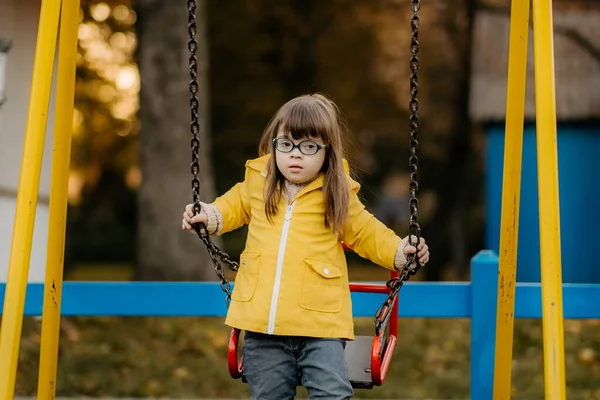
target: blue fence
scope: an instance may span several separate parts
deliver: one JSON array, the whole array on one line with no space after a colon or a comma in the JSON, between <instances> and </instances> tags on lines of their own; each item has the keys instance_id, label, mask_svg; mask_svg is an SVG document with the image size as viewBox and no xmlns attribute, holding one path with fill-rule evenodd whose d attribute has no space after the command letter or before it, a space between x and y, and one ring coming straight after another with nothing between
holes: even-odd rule
<instances>
[{"instance_id":1,"label":"blue fence","mask_svg":"<svg viewBox=\"0 0 600 400\"><path fill-rule=\"evenodd\" d=\"M471 399L492 399L495 338L498 265L498 257L494 252L486 250L479 252L471 261L471 282L460 283L442 282L431 283L421 282L408 282L400 291L399 317L471 318ZM224 316L226 312L223 294L218 283L110 282L64 282L61 315L71 316ZM586 284L563 284L563 312L566 319L600 318L600 285ZM541 318L541 289L539 283L518 283L516 287L515 318ZM352 293L355 317L372 317L382 301L382 294ZM43 284L28 284L24 315L31 316L41 316L44 292ZM4 303L5 284L0 284L0 303Z\"/></svg>"}]
</instances>

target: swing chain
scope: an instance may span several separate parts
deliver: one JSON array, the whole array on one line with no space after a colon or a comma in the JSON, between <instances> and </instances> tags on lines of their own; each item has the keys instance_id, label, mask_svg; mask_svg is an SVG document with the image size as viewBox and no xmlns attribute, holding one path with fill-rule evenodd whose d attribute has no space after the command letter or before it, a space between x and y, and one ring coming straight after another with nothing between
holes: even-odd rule
<instances>
[{"instance_id":1,"label":"swing chain","mask_svg":"<svg viewBox=\"0 0 600 400\"><path fill-rule=\"evenodd\" d=\"M188 49L190 54L189 61L190 83L189 82L190 100L191 122L190 126L192 135L191 143L192 155L191 172L193 176L192 181L194 212L195 216L201 212L200 197L200 181L198 177L199 171L199 152L200 142L198 137L200 130L199 115L198 111L199 107L199 102L197 96L199 88L197 73L197 58L196 53L198 46L196 38L197 28L196 16L197 0L188 0L188 32L189 36ZM216 245L211 241L204 224L196 224L194 227L195 231L206 246L214 266L215 271L220 281L221 288L226 294L226 304L228 308L231 301L231 286L225 275L223 263L227 264L232 271L236 272L240 268L238 264L230 259L229 255L224 252Z\"/></svg>"},{"instance_id":2,"label":"swing chain","mask_svg":"<svg viewBox=\"0 0 600 400\"><path fill-rule=\"evenodd\" d=\"M198 136L200 129L198 110L199 106L197 95L199 88L197 74L197 58L196 53L198 45L196 39L197 26L196 25L196 0L188 0L188 33L189 35L188 48L190 54L189 59L189 65L190 81L189 85L190 97L191 123L190 127L192 135L191 143L192 155L191 172L193 176L192 181L193 198L195 215L200 212L199 192L200 188L200 182L198 177L199 171L199 148L200 144Z\"/></svg>"},{"instance_id":3,"label":"swing chain","mask_svg":"<svg viewBox=\"0 0 600 400\"><path fill-rule=\"evenodd\" d=\"M194 227L198 235L206 246L214 266L217 275L221 282L220 283L221 288L226 295L226 299L225 301L228 309L231 302L231 286L225 275L224 269L222 265L224 263L228 265L230 270L237 272L239 268L239 264L236 262L230 259L229 255L224 252L212 241L207 233L206 228L204 224L196 224Z\"/></svg>"},{"instance_id":4,"label":"swing chain","mask_svg":"<svg viewBox=\"0 0 600 400\"><path fill-rule=\"evenodd\" d=\"M417 198L418 184L418 168L419 160L417 154L419 144L418 140L419 122L418 114L419 102L417 98L419 86L418 81L419 57L418 59L419 45L419 31L420 19L418 13L420 9L420 0L411 0L411 9L413 13L411 20L411 26L412 30L410 44L410 50L411 56L409 65L411 70L410 79L410 92L411 98L409 104L409 109L411 114L409 119L410 135L410 150L411 154L409 158L410 180L409 189L410 195L409 206L410 210L409 233L408 241L410 245L416 247L420 243L421 233L421 229L418 223L418 209L419 203ZM405 268L410 269L410 276L414 275L420 267L416 253L407 256L408 261ZM412 268L410 264L415 264Z\"/></svg>"},{"instance_id":5,"label":"swing chain","mask_svg":"<svg viewBox=\"0 0 600 400\"><path fill-rule=\"evenodd\" d=\"M416 248L420 242L421 234L421 229L418 222L418 201L417 197L418 185L418 168L419 160L417 154L419 144L418 139L419 124L418 113L419 108L418 93L419 86L418 81L419 60L418 56L419 48L419 33L420 19L418 13L420 9L420 0L411 0L411 9L413 13L410 23L411 27L410 51L411 55L409 64L411 72L410 77L410 98L409 106L410 116L409 120L410 134L410 155L409 159L410 179L409 189L410 195L409 205L410 211L408 244ZM400 271L399 276L388 281L386 285L389 290L388 296L375 315L376 335L383 331L387 328L395 299L404 283L417 273L421 266L417 256L418 251L408 255L406 264Z\"/></svg>"},{"instance_id":6,"label":"swing chain","mask_svg":"<svg viewBox=\"0 0 600 400\"><path fill-rule=\"evenodd\" d=\"M385 330L388 324L390 315L393 310L393 304L399 292L405 281L409 280L411 276L415 273L414 269L408 268L405 266L401 271L399 277L389 280L386 285L388 287L389 291L388 295L383 303L377 311L374 318L375 319L376 335Z\"/></svg>"}]
</instances>

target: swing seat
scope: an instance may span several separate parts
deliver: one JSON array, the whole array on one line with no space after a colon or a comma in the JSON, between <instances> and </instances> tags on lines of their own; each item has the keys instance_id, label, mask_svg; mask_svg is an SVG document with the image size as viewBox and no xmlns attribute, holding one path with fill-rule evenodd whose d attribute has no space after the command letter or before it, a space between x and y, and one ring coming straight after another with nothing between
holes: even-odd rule
<instances>
[{"instance_id":1,"label":"swing seat","mask_svg":"<svg viewBox=\"0 0 600 400\"><path fill-rule=\"evenodd\" d=\"M347 342L345 353L348 369L349 379L353 388L364 389L370 389L376 386L380 386L383 382L381 371L381 362L386 352L385 344L389 341L382 335L381 337L375 336L356 336L354 341Z\"/></svg>"},{"instance_id":2,"label":"swing seat","mask_svg":"<svg viewBox=\"0 0 600 400\"><path fill-rule=\"evenodd\" d=\"M354 389L370 389L376 386L381 386L384 382L397 342L398 312L398 296L395 297L389 320L389 331L386 337L384 328L380 333L373 336L356 336L354 341L346 341L345 355L350 381ZM231 331L228 348L228 367L231 377L246 382L243 371L242 360L238 355L238 345L241 331L235 328ZM350 283L351 292L389 293L389 288L384 284ZM391 279L398 277L398 272L390 271ZM300 385L300 377L297 384Z\"/></svg>"}]
</instances>

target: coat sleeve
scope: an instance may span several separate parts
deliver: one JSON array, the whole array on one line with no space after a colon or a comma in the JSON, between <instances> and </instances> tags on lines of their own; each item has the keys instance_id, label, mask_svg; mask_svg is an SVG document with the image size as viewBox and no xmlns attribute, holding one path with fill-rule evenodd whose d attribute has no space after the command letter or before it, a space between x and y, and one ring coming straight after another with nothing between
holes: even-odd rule
<instances>
[{"instance_id":1,"label":"coat sleeve","mask_svg":"<svg viewBox=\"0 0 600 400\"><path fill-rule=\"evenodd\" d=\"M248 182L250 178L250 174L249 169L246 169L245 177L244 181L236 183L229 191L216 198L212 204L218 209L223 219L223 226L220 233L226 233L234 230L244 225L249 223L251 216L251 211L248 193Z\"/></svg>"},{"instance_id":2,"label":"coat sleeve","mask_svg":"<svg viewBox=\"0 0 600 400\"><path fill-rule=\"evenodd\" d=\"M396 235L394 231L390 229L373 215L367 211L364 205L358 197L358 191L361 186L350 178L351 185L348 218L342 233L342 239L349 248L362 257L368 259L377 264L389 269L395 269L394 262L401 243L402 239Z\"/></svg>"}]
</instances>

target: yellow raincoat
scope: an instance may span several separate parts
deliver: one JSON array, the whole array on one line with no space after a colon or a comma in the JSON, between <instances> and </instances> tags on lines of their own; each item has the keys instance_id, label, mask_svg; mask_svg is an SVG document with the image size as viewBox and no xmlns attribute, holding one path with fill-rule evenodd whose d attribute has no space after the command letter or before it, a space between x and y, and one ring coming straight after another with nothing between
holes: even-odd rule
<instances>
[{"instance_id":1,"label":"yellow raincoat","mask_svg":"<svg viewBox=\"0 0 600 400\"><path fill-rule=\"evenodd\" d=\"M354 339L354 328L347 265L340 239L359 255L389 269L394 269L394 257L402 239L365 209L357 195L360 185L350 177L347 164L345 166L351 188L348 220L341 238L324 225L323 176L319 176L296 195L288 205L283 197L272 225L265 215L264 187L269 155L247 161L244 181L237 184L213 203L223 216L223 234L249 223L246 246L240 258L240 267L235 280L231 303L225 323L229 326L249 331L282 335Z\"/></svg>"}]
</instances>

